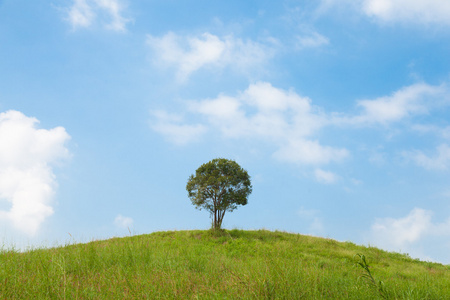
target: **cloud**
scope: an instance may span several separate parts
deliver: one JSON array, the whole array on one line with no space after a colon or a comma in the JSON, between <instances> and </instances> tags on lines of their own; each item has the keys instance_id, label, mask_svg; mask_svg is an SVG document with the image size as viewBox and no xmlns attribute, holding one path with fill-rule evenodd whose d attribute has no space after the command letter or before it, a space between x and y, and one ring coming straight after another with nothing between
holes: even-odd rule
<instances>
[{"instance_id":1,"label":"cloud","mask_svg":"<svg viewBox=\"0 0 450 300\"><path fill-rule=\"evenodd\" d=\"M330 184L335 183L338 179L337 175L331 172L322 170L323 169L316 169L314 173L317 181L322 182L320 183Z\"/></svg>"},{"instance_id":2,"label":"cloud","mask_svg":"<svg viewBox=\"0 0 450 300\"><path fill-rule=\"evenodd\" d=\"M419 83L401 89L389 96L382 97L374 100L362 100L358 102L358 106L363 108L364 112L361 116L355 118L355 120L359 122L376 123L386 123L398 121L408 116L415 114L422 114L428 112L426 100L441 95L443 91L443 86L433 86L423 83Z\"/></svg>"},{"instance_id":3,"label":"cloud","mask_svg":"<svg viewBox=\"0 0 450 300\"><path fill-rule=\"evenodd\" d=\"M74 0L73 4L68 11L68 20L74 29L79 28L86 28L91 26L98 18L103 23L107 29L115 31L125 31L126 27L126 23L130 21L122 16L123 5L121 4L120 0Z\"/></svg>"},{"instance_id":4,"label":"cloud","mask_svg":"<svg viewBox=\"0 0 450 300\"><path fill-rule=\"evenodd\" d=\"M439 223L432 222L433 212L419 208L414 208L407 216L398 218L387 218L377 219L371 228L371 242L378 246L391 251L410 251L416 256L423 257L422 248L427 247L434 244L433 240L441 241L450 237L450 218L443 222ZM427 256L425 259L429 259Z\"/></svg>"},{"instance_id":5,"label":"cloud","mask_svg":"<svg viewBox=\"0 0 450 300\"><path fill-rule=\"evenodd\" d=\"M312 32L308 34L296 37L296 48L300 50L307 48L315 48L327 45L329 44L329 39L326 37L316 32Z\"/></svg>"},{"instance_id":6,"label":"cloud","mask_svg":"<svg viewBox=\"0 0 450 300\"><path fill-rule=\"evenodd\" d=\"M389 96L385 96L372 100L361 100L357 102L357 106L361 108L362 112L358 115L341 117L343 116L334 117L333 122L337 124L365 125L376 124L380 124L387 125L415 115L424 114L428 113L431 108L439 106L444 101L449 98L448 88L444 85L435 86L424 83L417 83L400 89Z\"/></svg>"},{"instance_id":7,"label":"cloud","mask_svg":"<svg viewBox=\"0 0 450 300\"><path fill-rule=\"evenodd\" d=\"M52 201L56 186L56 180L51 166L62 160L67 159L70 155L64 144L71 138L62 126L48 130L35 128L39 120L25 116L22 112L11 110L0 114L0 199L9 209L0 211L0 220L11 225L20 231L30 235L34 235L46 219L53 214Z\"/></svg>"},{"instance_id":8,"label":"cloud","mask_svg":"<svg viewBox=\"0 0 450 300\"><path fill-rule=\"evenodd\" d=\"M450 126L448 126L444 128L439 130L439 131L443 138L444 137L446 139L450 139Z\"/></svg>"},{"instance_id":9,"label":"cloud","mask_svg":"<svg viewBox=\"0 0 450 300\"><path fill-rule=\"evenodd\" d=\"M396 249L404 248L409 244L416 242L424 236L430 229L432 225L431 220L432 212L418 208L414 208L406 217L397 219L391 218L378 219L371 227L372 232L375 238L379 243L384 244L389 248L393 247Z\"/></svg>"},{"instance_id":10,"label":"cloud","mask_svg":"<svg viewBox=\"0 0 450 300\"><path fill-rule=\"evenodd\" d=\"M430 133L436 134L438 136L442 138L450 140L450 126L443 127L443 128L433 125L428 125L416 124L418 125L413 125L412 128L413 130L423 134Z\"/></svg>"},{"instance_id":11,"label":"cloud","mask_svg":"<svg viewBox=\"0 0 450 300\"><path fill-rule=\"evenodd\" d=\"M274 153L274 157L282 161L291 162L302 164L320 165L327 164L334 161L337 162L341 161L346 158L349 154L348 150L341 148L335 148L321 145L318 141L314 141L301 139L296 139L288 142L288 145L283 145Z\"/></svg>"},{"instance_id":12,"label":"cloud","mask_svg":"<svg viewBox=\"0 0 450 300\"><path fill-rule=\"evenodd\" d=\"M115 218L114 222L116 226L124 228L130 228L133 224L134 223L133 219L129 217L125 217L120 214Z\"/></svg>"},{"instance_id":13,"label":"cloud","mask_svg":"<svg viewBox=\"0 0 450 300\"><path fill-rule=\"evenodd\" d=\"M182 82L186 81L191 74L203 68L223 69L228 66L244 73L250 71L251 68L257 68L273 55L273 50L269 47L250 40L244 41L241 39L231 36L219 37L207 32L197 36L180 36L170 32L161 37L147 36L147 43L153 52L155 63L163 67L175 67L178 81Z\"/></svg>"},{"instance_id":14,"label":"cloud","mask_svg":"<svg viewBox=\"0 0 450 300\"><path fill-rule=\"evenodd\" d=\"M183 145L199 139L209 133L217 132L223 137L229 139L265 142L274 148L271 156L280 161L315 166L324 165L346 159L350 154L346 148L324 145L317 137L317 133L327 127L358 127L379 125L388 126L425 114L449 104L450 93L446 84L432 85L425 83L417 83L401 88L390 95L379 97L372 100L361 100L356 103L361 110L355 114L337 113L326 113L318 107L314 106L309 98L301 96L291 89L285 90L273 86L267 82L259 82L249 85L247 89L234 95L220 94L214 98L186 102L186 118L195 118L194 124L176 114L159 111L153 113L152 129L161 134L172 143ZM450 166L447 146L440 146L436 157L429 157L418 151L402 153L420 165L429 169L446 169ZM417 126L413 124L411 128L416 131L425 132L433 131L445 138L449 136L449 129L430 126ZM382 164L385 160L384 154L374 152L370 159L372 163ZM325 181L316 171L316 179Z\"/></svg>"},{"instance_id":15,"label":"cloud","mask_svg":"<svg viewBox=\"0 0 450 300\"><path fill-rule=\"evenodd\" d=\"M358 11L367 16L384 23L424 24L427 25L450 25L450 2L443 0L322 0L318 10L321 13L329 10L334 7L350 7Z\"/></svg>"},{"instance_id":16,"label":"cloud","mask_svg":"<svg viewBox=\"0 0 450 300\"><path fill-rule=\"evenodd\" d=\"M339 161L348 156L348 150L321 145L318 141L311 138L314 133L325 125L326 120L319 110L312 106L310 99L300 96L291 90L284 90L273 87L270 83L260 82L251 85L244 91L235 96L220 95L216 98L188 102L187 109L196 119L196 125L183 124L181 119L160 111L155 113L159 121L152 128L177 144L184 144L192 140L196 139L208 129L220 133L224 138L266 142L278 148L272 155L277 159L284 161L311 165L326 164L333 161Z\"/></svg>"},{"instance_id":17,"label":"cloud","mask_svg":"<svg viewBox=\"0 0 450 300\"><path fill-rule=\"evenodd\" d=\"M441 24L450 25L450 2L443 0L366 0L362 2L362 10L367 15L378 19L384 22L394 22L434 24Z\"/></svg>"},{"instance_id":18,"label":"cloud","mask_svg":"<svg viewBox=\"0 0 450 300\"><path fill-rule=\"evenodd\" d=\"M430 157L426 155L422 152L417 150L416 151L404 152L403 155L408 158L414 161L416 164L429 170L448 170L450 167L450 148L447 144L443 144L437 147L437 153L434 157Z\"/></svg>"},{"instance_id":19,"label":"cloud","mask_svg":"<svg viewBox=\"0 0 450 300\"><path fill-rule=\"evenodd\" d=\"M206 126L199 124L194 125L182 124L183 120L181 116L174 114L170 114L164 111L152 111L151 114L150 127L155 131L167 138L166 139L174 144L179 145L184 145L188 143L199 139L207 130Z\"/></svg>"},{"instance_id":20,"label":"cloud","mask_svg":"<svg viewBox=\"0 0 450 300\"><path fill-rule=\"evenodd\" d=\"M322 219L319 216L319 211L316 210L306 209L302 207L298 210L297 214L305 221L309 223L308 228L308 234L315 234L319 235L323 233L324 231L324 227Z\"/></svg>"},{"instance_id":21,"label":"cloud","mask_svg":"<svg viewBox=\"0 0 450 300\"><path fill-rule=\"evenodd\" d=\"M95 15L91 7L86 1L87 0L74 0L74 2L68 13L68 19L74 28L81 27L89 27L92 23L92 22L95 17Z\"/></svg>"},{"instance_id":22,"label":"cloud","mask_svg":"<svg viewBox=\"0 0 450 300\"><path fill-rule=\"evenodd\" d=\"M198 101L191 101L188 106L191 111L202 115L225 136L237 138L242 137L259 137L268 140L277 141L285 143L292 139L296 140L301 137L305 137L311 135L317 130L323 126L323 121L319 111L315 111L308 98L300 96L291 90L287 91L273 87L270 83L264 82L258 82L249 86L245 91L240 93L236 96L219 95L217 98Z\"/></svg>"}]
</instances>

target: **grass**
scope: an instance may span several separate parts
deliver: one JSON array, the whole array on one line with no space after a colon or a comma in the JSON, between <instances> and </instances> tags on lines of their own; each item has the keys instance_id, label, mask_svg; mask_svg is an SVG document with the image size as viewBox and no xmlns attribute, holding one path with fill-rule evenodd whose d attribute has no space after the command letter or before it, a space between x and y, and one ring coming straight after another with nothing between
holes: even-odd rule
<instances>
[{"instance_id":1,"label":"grass","mask_svg":"<svg viewBox=\"0 0 450 300\"><path fill-rule=\"evenodd\" d=\"M3 250L0 255L0 299L378 299L448 299L450 295L450 266L411 259L408 255L383 251L376 248L359 246L349 242L338 242L334 240L281 232L229 230L216 233L209 231L172 231L92 242L85 244L74 244L56 248L31 250L23 253Z\"/></svg>"}]
</instances>

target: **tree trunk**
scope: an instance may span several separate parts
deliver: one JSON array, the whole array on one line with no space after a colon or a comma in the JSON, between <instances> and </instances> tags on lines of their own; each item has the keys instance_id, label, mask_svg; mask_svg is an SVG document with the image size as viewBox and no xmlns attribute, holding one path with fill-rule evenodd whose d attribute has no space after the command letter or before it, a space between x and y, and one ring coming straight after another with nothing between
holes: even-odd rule
<instances>
[{"instance_id":1,"label":"tree trunk","mask_svg":"<svg viewBox=\"0 0 450 300\"><path fill-rule=\"evenodd\" d=\"M225 214L225 210L221 211L219 210L215 212L214 229L216 230L221 229L221 225Z\"/></svg>"}]
</instances>

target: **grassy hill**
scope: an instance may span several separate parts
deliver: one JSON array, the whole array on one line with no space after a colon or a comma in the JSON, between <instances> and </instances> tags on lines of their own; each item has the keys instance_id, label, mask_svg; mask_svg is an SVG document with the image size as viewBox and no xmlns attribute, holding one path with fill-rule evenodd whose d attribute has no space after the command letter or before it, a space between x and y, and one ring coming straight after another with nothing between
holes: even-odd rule
<instances>
[{"instance_id":1,"label":"grassy hill","mask_svg":"<svg viewBox=\"0 0 450 300\"><path fill-rule=\"evenodd\" d=\"M400 299L450 299L450 266L415 260L406 255L386 252L372 247L362 247L349 242L338 242L334 240L281 232L232 230L214 234L209 231L180 231L164 232L71 245L57 248L31 250L24 253L13 251L2 251L0 255L0 299L375 299L379 298ZM369 266L368 271L363 269L364 263L357 254L363 254Z\"/></svg>"}]
</instances>

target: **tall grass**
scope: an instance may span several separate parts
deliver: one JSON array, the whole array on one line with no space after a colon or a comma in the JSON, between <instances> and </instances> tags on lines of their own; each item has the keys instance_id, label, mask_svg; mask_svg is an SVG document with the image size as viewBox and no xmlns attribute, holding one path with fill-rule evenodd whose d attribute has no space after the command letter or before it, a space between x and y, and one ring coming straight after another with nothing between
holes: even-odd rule
<instances>
[{"instance_id":1,"label":"tall grass","mask_svg":"<svg viewBox=\"0 0 450 300\"><path fill-rule=\"evenodd\" d=\"M210 231L187 231L157 232L152 234L106 240L49 249L37 249L22 253L14 251L2 251L0 255L0 299L7 299L375 299L380 296L380 292L361 278L365 270L355 267L355 253L363 253L370 263L369 271L384 283L390 297L398 299L448 299L450 294L450 267L434 263L422 262L397 253L390 253L371 247L356 246L352 243L342 243L333 240L280 232L231 230L214 233Z\"/></svg>"}]
</instances>

